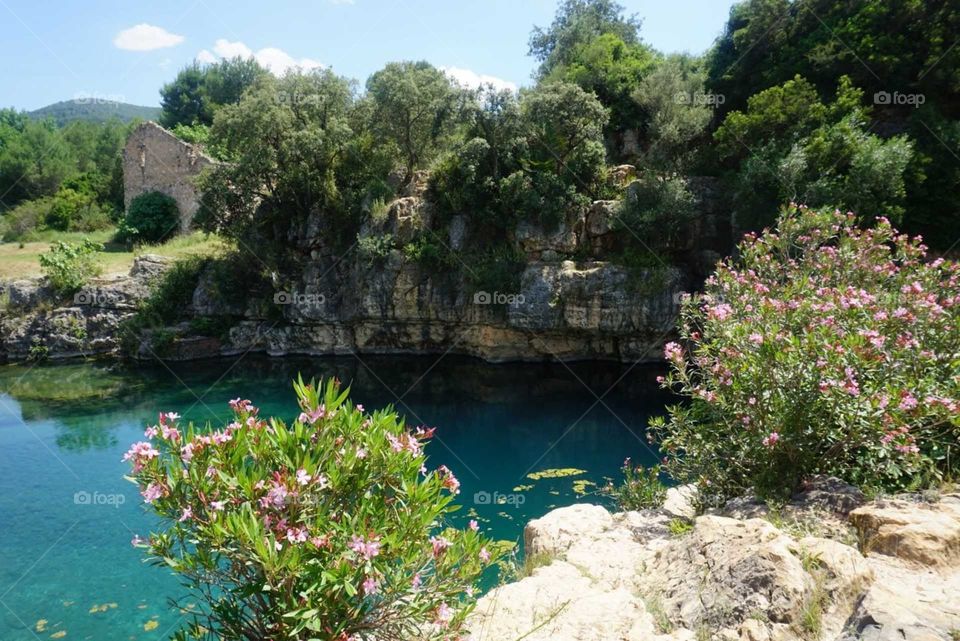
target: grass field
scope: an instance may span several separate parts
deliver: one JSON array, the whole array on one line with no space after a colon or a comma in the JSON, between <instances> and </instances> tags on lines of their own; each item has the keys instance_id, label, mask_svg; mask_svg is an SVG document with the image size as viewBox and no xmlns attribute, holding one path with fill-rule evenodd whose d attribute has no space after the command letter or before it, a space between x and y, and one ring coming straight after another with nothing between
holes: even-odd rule
<instances>
[{"instance_id":1,"label":"grass field","mask_svg":"<svg viewBox=\"0 0 960 641\"><path fill-rule=\"evenodd\" d=\"M39 255L48 250L51 242L58 240L77 242L85 238L104 244L105 250L98 255L98 259L103 269L103 275L126 273L130 268L135 256L148 253L157 254L174 258L195 255L216 255L227 249L227 244L219 237L198 232L176 237L161 245L149 245L138 247L132 250L125 246L109 242L115 230L104 230L95 232L45 232L22 244L18 242L0 243L0 280L22 278L41 275L39 260Z\"/></svg>"}]
</instances>

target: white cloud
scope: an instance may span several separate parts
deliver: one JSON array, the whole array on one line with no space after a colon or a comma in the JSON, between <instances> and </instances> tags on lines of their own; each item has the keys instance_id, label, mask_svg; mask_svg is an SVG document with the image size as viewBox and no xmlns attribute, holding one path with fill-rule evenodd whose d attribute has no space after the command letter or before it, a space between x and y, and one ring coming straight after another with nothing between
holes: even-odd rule
<instances>
[{"instance_id":1,"label":"white cloud","mask_svg":"<svg viewBox=\"0 0 960 641\"><path fill-rule=\"evenodd\" d=\"M115 36L113 43L117 48L134 51L148 51L175 46L184 41L184 36L171 33L160 27L144 23L142 23L121 31Z\"/></svg>"},{"instance_id":2,"label":"white cloud","mask_svg":"<svg viewBox=\"0 0 960 641\"><path fill-rule=\"evenodd\" d=\"M195 57L196 61L202 64L211 64L216 62L220 59L208 50L202 49Z\"/></svg>"},{"instance_id":3,"label":"white cloud","mask_svg":"<svg viewBox=\"0 0 960 641\"><path fill-rule=\"evenodd\" d=\"M496 90L504 90L517 91L517 87L516 83L493 76L484 74L479 74L471 70L452 66L441 66L438 68L459 84L468 88L475 89L486 84L492 85Z\"/></svg>"},{"instance_id":4,"label":"white cloud","mask_svg":"<svg viewBox=\"0 0 960 641\"><path fill-rule=\"evenodd\" d=\"M219 56L223 58L228 58L239 57L246 58L250 57L254 54L251 49L241 42L231 42L225 39L218 39L215 43L214 48L214 52Z\"/></svg>"},{"instance_id":5,"label":"white cloud","mask_svg":"<svg viewBox=\"0 0 960 641\"><path fill-rule=\"evenodd\" d=\"M281 49L274 47L265 47L255 52L241 41L232 42L226 39L219 39L214 43L213 52L206 49L201 50L196 56L197 61L204 64L213 63L225 58L227 59L236 57L247 58L254 58L257 62L277 76L283 75L287 70L297 68L308 70L324 67L322 63L316 60L308 58L297 59Z\"/></svg>"}]
</instances>

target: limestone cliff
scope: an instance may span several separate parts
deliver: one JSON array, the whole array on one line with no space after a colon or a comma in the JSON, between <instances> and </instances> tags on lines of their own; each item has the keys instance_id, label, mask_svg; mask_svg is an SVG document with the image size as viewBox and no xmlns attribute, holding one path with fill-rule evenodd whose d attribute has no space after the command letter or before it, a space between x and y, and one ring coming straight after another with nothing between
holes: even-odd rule
<instances>
[{"instance_id":1,"label":"limestone cliff","mask_svg":"<svg viewBox=\"0 0 960 641\"><path fill-rule=\"evenodd\" d=\"M38 280L4 284L10 300L0 320L0 354L13 361L39 355L55 358L115 352L122 341L140 343L138 357L184 359L258 351L270 354L421 353L459 353L494 361L529 360L611 359L631 362L656 359L674 327L681 293L692 290L720 255L706 248L716 236L710 215L702 216L688 234L687 259L672 265L655 258L650 268L629 270L608 259L624 231L615 229L616 201L598 201L584 211L570 212L554 229L521 223L509 241L521 259L512 291L488 291L469 286L472 266L463 258L449 270L432 269L410 258L401 247L425 234L454 251L473 241L466 216L456 216L441 226L434 223L430 204L423 196L421 182L419 187L389 204L383 216L364 225L357 240L385 238L391 241L374 261L353 250L338 254L323 247L320 218L310 220L291 242L295 250L306 256L298 273L275 282L271 300L253 296L228 301L219 295L211 273L201 274L188 311L189 318L213 320L224 331L204 334L203 322L182 325L125 337L121 326L148 291L150 279L165 268L162 260L150 256L139 259L129 277L94 281L72 301L57 300Z\"/></svg>"}]
</instances>

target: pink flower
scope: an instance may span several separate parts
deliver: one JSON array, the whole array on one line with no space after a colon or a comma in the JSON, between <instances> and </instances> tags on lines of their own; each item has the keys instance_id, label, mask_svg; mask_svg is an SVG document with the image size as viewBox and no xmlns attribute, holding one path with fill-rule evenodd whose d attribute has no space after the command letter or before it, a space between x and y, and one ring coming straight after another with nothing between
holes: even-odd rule
<instances>
[{"instance_id":1,"label":"pink flower","mask_svg":"<svg viewBox=\"0 0 960 641\"><path fill-rule=\"evenodd\" d=\"M453 611L446 602L442 602L438 607L435 617L435 622L442 625L446 624L453 618Z\"/></svg>"},{"instance_id":2,"label":"pink flower","mask_svg":"<svg viewBox=\"0 0 960 641\"><path fill-rule=\"evenodd\" d=\"M304 424L313 424L326 417L327 413L323 404L309 412L304 412L299 415L298 420Z\"/></svg>"},{"instance_id":3,"label":"pink flower","mask_svg":"<svg viewBox=\"0 0 960 641\"><path fill-rule=\"evenodd\" d=\"M133 444L123 457L123 461L134 460L134 472L142 468L142 465L145 461L159 456L159 451L149 442L142 441Z\"/></svg>"},{"instance_id":4,"label":"pink flower","mask_svg":"<svg viewBox=\"0 0 960 641\"><path fill-rule=\"evenodd\" d=\"M373 576L368 576L363 582L362 587L365 596L370 596L378 593L379 583Z\"/></svg>"},{"instance_id":5,"label":"pink flower","mask_svg":"<svg viewBox=\"0 0 960 641\"><path fill-rule=\"evenodd\" d=\"M168 426L164 424L161 424L161 435L163 439L168 440L175 442L179 441L180 437L179 431L174 427Z\"/></svg>"},{"instance_id":6,"label":"pink flower","mask_svg":"<svg viewBox=\"0 0 960 641\"><path fill-rule=\"evenodd\" d=\"M416 590L420 588L422 584L422 579L419 572L414 575L411 583L412 589Z\"/></svg>"},{"instance_id":7,"label":"pink flower","mask_svg":"<svg viewBox=\"0 0 960 641\"><path fill-rule=\"evenodd\" d=\"M479 552L479 557L482 562L485 563L489 562L491 556L485 547L482 547Z\"/></svg>"},{"instance_id":8,"label":"pink flower","mask_svg":"<svg viewBox=\"0 0 960 641\"><path fill-rule=\"evenodd\" d=\"M155 438L159 433L159 429L155 426L148 426L144 432L144 436L149 439Z\"/></svg>"},{"instance_id":9,"label":"pink flower","mask_svg":"<svg viewBox=\"0 0 960 641\"><path fill-rule=\"evenodd\" d=\"M304 486L310 483L312 477L307 473L305 469L301 468L296 473L296 479L299 485Z\"/></svg>"},{"instance_id":10,"label":"pink flower","mask_svg":"<svg viewBox=\"0 0 960 641\"><path fill-rule=\"evenodd\" d=\"M707 313L707 317L714 320L723 321L730 317L733 313L733 310L731 306L725 303L722 303L708 309Z\"/></svg>"},{"instance_id":11,"label":"pink flower","mask_svg":"<svg viewBox=\"0 0 960 641\"><path fill-rule=\"evenodd\" d=\"M362 413L364 412L364 407L363 405L358 403L355 407L356 411Z\"/></svg>"},{"instance_id":12,"label":"pink flower","mask_svg":"<svg viewBox=\"0 0 960 641\"><path fill-rule=\"evenodd\" d=\"M232 436L229 432L221 431L215 431L211 436L213 443L218 444L223 444L231 440L232 440Z\"/></svg>"},{"instance_id":13,"label":"pink flower","mask_svg":"<svg viewBox=\"0 0 960 641\"><path fill-rule=\"evenodd\" d=\"M150 483L141 493L146 503L150 503L166 495L167 491L163 485L154 483Z\"/></svg>"},{"instance_id":14,"label":"pink flower","mask_svg":"<svg viewBox=\"0 0 960 641\"><path fill-rule=\"evenodd\" d=\"M909 411L914 409L919 405L917 400L910 392L905 392L902 396L899 406L900 410Z\"/></svg>"},{"instance_id":15,"label":"pink flower","mask_svg":"<svg viewBox=\"0 0 960 641\"><path fill-rule=\"evenodd\" d=\"M366 449L362 447L358 447L356 451L356 455L358 459L365 459L367 455L367 451Z\"/></svg>"},{"instance_id":16,"label":"pink flower","mask_svg":"<svg viewBox=\"0 0 960 641\"><path fill-rule=\"evenodd\" d=\"M192 507L188 506L183 509L181 517L177 520L180 522L183 522L189 519L193 518Z\"/></svg>"},{"instance_id":17,"label":"pink flower","mask_svg":"<svg viewBox=\"0 0 960 641\"><path fill-rule=\"evenodd\" d=\"M147 543L147 541L138 535L134 535L131 540L131 546L137 547L143 545Z\"/></svg>"},{"instance_id":18,"label":"pink flower","mask_svg":"<svg viewBox=\"0 0 960 641\"><path fill-rule=\"evenodd\" d=\"M470 520L468 524L469 529L473 531L477 531L479 530L479 526L477 521L475 520Z\"/></svg>"},{"instance_id":19,"label":"pink flower","mask_svg":"<svg viewBox=\"0 0 960 641\"><path fill-rule=\"evenodd\" d=\"M780 435L776 432L772 432L762 440L763 445L771 449L780 439Z\"/></svg>"},{"instance_id":20,"label":"pink flower","mask_svg":"<svg viewBox=\"0 0 960 641\"><path fill-rule=\"evenodd\" d=\"M348 547L357 554L367 560L374 558L379 554L381 545L377 538L367 539L354 535Z\"/></svg>"},{"instance_id":21,"label":"pink flower","mask_svg":"<svg viewBox=\"0 0 960 641\"><path fill-rule=\"evenodd\" d=\"M759 345L763 343L764 339L762 335L758 333L753 333L749 335L749 340L753 343Z\"/></svg>"},{"instance_id":22,"label":"pink flower","mask_svg":"<svg viewBox=\"0 0 960 641\"><path fill-rule=\"evenodd\" d=\"M210 502L210 506L212 507L214 511L223 511L225 507L226 500L216 500Z\"/></svg>"},{"instance_id":23,"label":"pink flower","mask_svg":"<svg viewBox=\"0 0 960 641\"><path fill-rule=\"evenodd\" d=\"M437 472L441 477L443 486L454 494L459 494L460 483L449 469L446 466L442 465L438 467Z\"/></svg>"},{"instance_id":24,"label":"pink flower","mask_svg":"<svg viewBox=\"0 0 960 641\"><path fill-rule=\"evenodd\" d=\"M665 344L664 349L664 357L668 360L677 362L683 360L683 351L679 344L671 341Z\"/></svg>"},{"instance_id":25,"label":"pink flower","mask_svg":"<svg viewBox=\"0 0 960 641\"><path fill-rule=\"evenodd\" d=\"M297 528L289 528L286 533L286 537L289 542L294 544L306 542L308 537L306 528L302 527Z\"/></svg>"},{"instance_id":26,"label":"pink flower","mask_svg":"<svg viewBox=\"0 0 960 641\"><path fill-rule=\"evenodd\" d=\"M195 444L193 443L188 443L182 447L180 451L182 460L188 462L192 459L194 454Z\"/></svg>"},{"instance_id":27,"label":"pink flower","mask_svg":"<svg viewBox=\"0 0 960 641\"><path fill-rule=\"evenodd\" d=\"M446 549L450 547L451 542L440 535L435 537L430 537L429 541L432 545L433 555L438 558Z\"/></svg>"}]
</instances>

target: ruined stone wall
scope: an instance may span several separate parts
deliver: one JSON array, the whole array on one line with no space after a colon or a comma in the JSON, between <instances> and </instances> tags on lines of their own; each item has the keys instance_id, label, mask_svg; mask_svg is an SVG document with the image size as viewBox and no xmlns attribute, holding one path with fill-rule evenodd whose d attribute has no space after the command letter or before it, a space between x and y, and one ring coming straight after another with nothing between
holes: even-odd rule
<instances>
[{"instance_id":1,"label":"ruined stone wall","mask_svg":"<svg viewBox=\"0 0 960 641\"><path fill-rule=\"evenodd\" d=\"M144 122L129 135L124 151L124 204L127 209L135 197L147 192L158 191L170 196L176 201L180 211L182 233L188 229L199 206L198 195L194 186L194 179L204 168L216 162L204 154L195 146L185 142L154 122Z\"/></svg>"}]
</instances>

